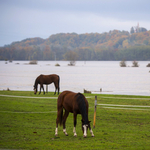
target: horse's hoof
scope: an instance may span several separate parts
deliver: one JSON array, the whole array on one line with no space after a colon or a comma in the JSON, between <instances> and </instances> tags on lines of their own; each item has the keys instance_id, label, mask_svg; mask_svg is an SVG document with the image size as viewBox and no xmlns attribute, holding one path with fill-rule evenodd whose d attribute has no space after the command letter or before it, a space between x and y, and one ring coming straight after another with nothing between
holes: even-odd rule
<instances>
[{"instance_id":1,"label":"horse's hoof","mask_svg":"<svg viewBox=\"0 0 150 150\"><path fill-rule=\"evenodd\" d=\"M58 135L59 134L55 134L56 138Z\"/></svg>"},{"instance_id":2,"label":"horse's hoof","mask_svg":"<svg viewBox=\"0 0 150 150\"><path fill-rule=\"evenodd\" d=\"M74 135L74 137L77 137L77 135Z\"/></svg>"},{"instance_id":3,"label":"horse's hoof","mask_svg":"<svg viewBox=\"0 0 150 150\"><path fill-rule=\"evenodd\" d=\"M88 136L83 136L85 138Z\"/></svg>"},{"instance_id":4,"label":"horse's hoof","mask_svg":"<svg viewBox=\"0 0 150 150\"><path fill-rule=\"evenodd\" d=\"M95 137L93 134L91 137Z\"/></svg>"},{"instance_id":5,"label":"horse's hoof","mask_svg":"<svg viewBox=\"0 0 150 150\"><path fill-rule=\"evenodd\" d=\"M68 134L64 134L67 136L68 136Z\"/></svg>"}]
</instances>

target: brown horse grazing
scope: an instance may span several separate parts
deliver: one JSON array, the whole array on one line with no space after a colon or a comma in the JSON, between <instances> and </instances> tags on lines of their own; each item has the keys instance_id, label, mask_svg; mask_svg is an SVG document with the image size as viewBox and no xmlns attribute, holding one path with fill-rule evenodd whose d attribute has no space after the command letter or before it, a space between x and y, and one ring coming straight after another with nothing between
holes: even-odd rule
<instances>
[{"instance_id":1,"label":"brown horse grazing","mask_svg":"<svg viewBox=\"0 0 150 150\"><path fill-rule=\"evenodd\" d=\"M36 94L38 90L37 91L38 87L38 84L40 84L40 90L39 95L41 92L41 87L43 89L44 95L45 93L43 85L44 84L48 85L49 84L54 83L55 87L55 93L53 94L56 94L57 89L58 91L58 95L59 93L59 89L60 91L59 85L60 77L59 76L55 74L47 75L42 75L42 74L38 76L35 81L34 88L34 94Z\"/></svg>"},{"instance_id":2,"label":"brown horse grazing","mask_svg":"<svg viewBox=\"0 0 150 150\"><path fill-rule=\"evenodd\" d=\"M59 96L57 102L57 114L56 125L55 136L59 135L58 134L58 122L60 125L63 124L63 131L67 137L68 135L66 131L65 123L68 116L70 112L74 114L74 126L73 133L74 131L74 136L77 136L75 127L76 129L77 120L76 122L77 114L81 114L82 116L82 123L83 137L87 137L87 131L88 127L90 131L92 137L94 137L93 131L92 130L90 126L90 121L88 119L88 102L84 95L80 93L76 93L69 91L63 91ZM63 109L65 109L64 117L63 115Z\"/></svg>"}]
</instances>

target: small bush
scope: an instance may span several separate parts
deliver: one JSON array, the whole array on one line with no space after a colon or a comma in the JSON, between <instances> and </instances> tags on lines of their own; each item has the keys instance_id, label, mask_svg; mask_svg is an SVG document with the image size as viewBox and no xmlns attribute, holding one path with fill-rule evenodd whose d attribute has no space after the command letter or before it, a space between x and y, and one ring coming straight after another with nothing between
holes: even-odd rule
<instances>
[{"instance_id":1,"label":"small bush","mask_svg":"<svg viewBox=\"0 0 150 150\"><path fill-rule=\"evenodd\" d=\"M33 60L28 63L32 65L34 64L37 64L37 61L35 60Z\"/></svg>"},{"instance_id":2,"label":"small bush","mask_svg":"<svg viewBox=\"0 0 150 150\"><path fill-rule=\"evenodd\" d=\"M139 66L137 61L133 61L133 66L131 67L139 67Z\"/></svg>"},{"instance_id":3,"label":"small bush","mask_svg":"<svg viewBox=\"0 0 150 150\"><path fill-rule=\"evenodd\" d=\"M126 67L126 63L123 59L120 63L120 67Z\"/></svg>"},{"instance_id":4,"label":"small bush","mask_svg":"<svg viewBox=\"0 0 150 150\"><path fill-rule=\"evenodd\" d=\"M150 63L148 64L147 65L146 67L150 67Z\"/></svg>"},{"instance_id":5,"label":"small bush","mask_svg":"<svg viewBox=\"0 0 150 150\"><path fill-rule=\"evenodd\" d=\"M71 62L67 65L70 66L75 66L75 63L77 62L73 61L69 61Z\"/></svg>"},{"instance_id":6,"label":"small bush","mask_svg":"<svg viewBox=\"0 0 150 150\"><path fill-rule=\"evenodd\" d=\"M61 66L58 64L58 63L54 65L56 66Z\"/></svg>"}]
</instances>

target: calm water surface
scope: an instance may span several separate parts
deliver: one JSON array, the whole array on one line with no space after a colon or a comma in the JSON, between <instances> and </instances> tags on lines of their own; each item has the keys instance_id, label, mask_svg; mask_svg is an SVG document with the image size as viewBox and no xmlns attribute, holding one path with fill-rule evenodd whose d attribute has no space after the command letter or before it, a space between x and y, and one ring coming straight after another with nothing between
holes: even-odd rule
<instances>
[{"instance_id":1,"label":"calm water surface","mask_svg":"<svg viewBox=\"0 0 150 150\"><path fill-rule=\"evenodd\" d=\"M100 93L113 94L136 95L150 95L150 68L145 66L150 62L146 61L140 61L138 62L140 66L136 68L137 67L120 67L119 65L120 61L77 61L75 66L70 66L66 65L70 62L64 61L38 61L38 65L27 65L28 61L13 61L12 63L8 62L5 65L5 61L0 61L0 90L5 90L8 88L11 90L16 90L33 91L33 87L35 79L38 75L43 74L58 74L60 77L60 91L71 90L77 92L83 92L83 88L84 89L97 93L99 93L101 87L103 91ZM49 87L49 91L54 91L54 86L52 83ZM127 66L132 66L132 62L127 62ZM60 68L55 66L56 62L60 64Z\"/></svg>"}]
</instances>

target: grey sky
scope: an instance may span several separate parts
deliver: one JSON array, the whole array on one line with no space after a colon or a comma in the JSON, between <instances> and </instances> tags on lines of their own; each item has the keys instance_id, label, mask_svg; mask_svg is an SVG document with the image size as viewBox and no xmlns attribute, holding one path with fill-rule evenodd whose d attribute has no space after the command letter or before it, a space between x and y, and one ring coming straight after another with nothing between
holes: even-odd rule
<instances>
[{"instance_id":1,"label":"grey sky","mask_svg":"<svg viewBox=\"0 0 150 150\"><path fill-rule=\"evenodd\" d=\"M84 33L99 33L108 32L115 29L122 30L130 31L130 28L137 25L138 22L141 27L144 27L150 30L150 10L149 8L150 4L150 0L106 0L23 0L0 0L0 21L1 19L0 28L0 47L9 44L15 41L20 41L27 38L40 37L45 39L49 37L50 35L60 33L70 33L74 32L79 34Z\"/></svg>"}]
</instances>

